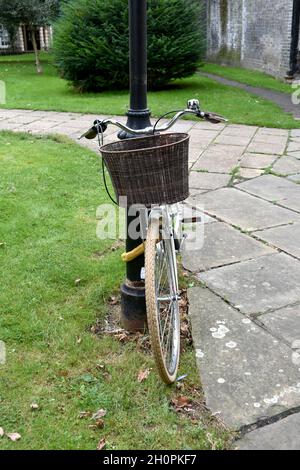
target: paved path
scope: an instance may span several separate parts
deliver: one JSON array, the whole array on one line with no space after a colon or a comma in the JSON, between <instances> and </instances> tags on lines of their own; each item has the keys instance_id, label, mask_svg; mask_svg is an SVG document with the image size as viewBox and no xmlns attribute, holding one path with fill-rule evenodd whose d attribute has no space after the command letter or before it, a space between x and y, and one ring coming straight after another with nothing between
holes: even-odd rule
<instances>
[{"instance_id":1,"label":"paved path","mask_svg":"<svg viewBox=\"0 0 300 470\"><path fill-rule=\"evenodd\" d=\"M186 251L183 255L183 262L186 269L194 273L200 284L189 290L190 308L196 354L208 407L232 429L241 430L245 437L235 445L239 448L300 448L300 183L300 129L292 131L233 125L213 125L203 122L180 121L177 126L178 131L189 131L191 138L190 158L191 176L191 195L188 201L199 206L204 213L204 246L196 246L193 252ZM92 123L96 116L36 111L0 110L0 129L38 133L63 133L75 139ZM83 141L83 145L96 150L97 144L93 141ZM107 143L117 138L113 130L106 139Z\"/></svg>"},{"instance_id":2,"label":"paved path","mask_svg":"<svg viewBox=\"0 0 300 470\"><path fill-rule=\"evenodd\" d=\"M300 119L300 109L299 105L293 104L291 99L291 95L283 92L257 87L252 86L245 84L232 80L227 79L223 77L214 74L203 72L199 74L214 80L225 85L233 87L242 89L253 94L274 102L283 109L283 111L288 113L292 113L295 119Z\"/></svg>"}]
</instances>

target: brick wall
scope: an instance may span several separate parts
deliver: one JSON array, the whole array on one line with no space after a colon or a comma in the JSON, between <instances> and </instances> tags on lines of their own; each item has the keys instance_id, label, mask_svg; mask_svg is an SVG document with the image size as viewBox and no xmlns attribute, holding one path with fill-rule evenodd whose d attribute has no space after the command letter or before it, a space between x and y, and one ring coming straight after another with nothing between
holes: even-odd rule
<instances>
[{"instance_id":1,"label":"brick wall","mask_svg":"<svg viewBox=\"0 0 300 470\"><path fill-rule=\"evenodd\" d=\"M207 0L208 42L208 58L218 62L244 66L265 71L276 76L284 76L289 68L289 63L291 36L291 30L293 6L293 0Z\"/></svg>"}]
</instances>

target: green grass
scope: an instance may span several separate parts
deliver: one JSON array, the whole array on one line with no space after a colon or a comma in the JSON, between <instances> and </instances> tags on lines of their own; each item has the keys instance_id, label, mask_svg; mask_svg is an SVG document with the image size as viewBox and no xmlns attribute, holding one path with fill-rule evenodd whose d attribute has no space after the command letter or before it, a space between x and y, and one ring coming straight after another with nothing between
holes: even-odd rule
<instances>
[{"instance_id":1,"label":"green grass","mask_svg":"<svg viewBox=\"0 0 300 470\"><path fill-rule=\"evenodd\" d=\"M183 356L180 373L189 374L181 390L162 385L153 368L146 382L138 383L137 377L139 370L154 367L151 356L139 350L133 341L123 344L114 337L94 335L90 326L104 319L108 310L107 298L113 293L117 293L124 274L124 266L120 260L120 249L112 250L113 241L100 241L96 236L96 209L99 204L109 202L100 182L98 157L95 153L82 148L62 137L40 138L27 135L1 132L0 140L0 339L5 342L7 349L7 364L0 366L0 426L7 432L19 432L23 438L17 442L12 442L6 437L0 437L0 449L95 449L100 439L105 437L108 449L192 449L225 448L228 436L206 412L201 412L197 421L176 414L170 406L170 399L179 394L189 395L191 388L199 386L193 350L189 347ZM92 413L101 408L107 410L104 429L93 430L89 426L93 424L90 418L79 419L79 413L83 411ZM33 412L30 406L34 401L40 407Z\"/></svg>"},{"instance_id":2,"label":"green grass","mask_svg":"<svg viewBox=\"0 0 300 470\"><path fill-rule=\"evenodd\" d=\"M255 87L259 87L290 94L294 91L292 87L288 84L265 73L253 70L243 68L223 66L211 63L207 63L201 66L200 72L201 71L213 74L248 85Z\"/></svg>"},{"instance_id":3,"label":"green grass","mask_svg":"<svg viewBox=\"0 0 300 470\"><path fill-rule=\"evenodd\" d=\"M31 55L0 57L0 79L5 81L7 89L7 104L3 107L12 108L17 108L87 113L124 115L128 107L129 99L127 91L79 94L57 75L57 71L53 65L51 55L43 54L44 72L42 76L36 74ZM149 103L153 116L159 116L168 111L175 109L181 109L189 98L199 98L203 108L222 114L228 118L231 123L283 128L300 128L300 122L294 120L293 116L284 112L276 105L271 102L255 96L245 91L226 86L197 74L187 79L176 81L165 90L149 93Z\"/></svg>"}]
</instances>

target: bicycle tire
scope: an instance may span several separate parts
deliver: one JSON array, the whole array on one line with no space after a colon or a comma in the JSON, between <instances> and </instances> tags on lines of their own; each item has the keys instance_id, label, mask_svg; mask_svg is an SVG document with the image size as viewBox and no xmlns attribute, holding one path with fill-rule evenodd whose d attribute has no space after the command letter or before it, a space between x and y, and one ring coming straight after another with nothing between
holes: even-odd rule
<instances>
[{"instance_id":1,"label":"bicycle tire","mask_svg":"<svg viewBox=\"0 0 300 470\"><path fill-rule=\"evenodd\" d=\"M178 299L177 293L173 292L170 279L171 271L168 275L168 280L170 292L170 296L177 297L171 301L171 311L172 322L174 327L171 336L172 351L171 356L173 357L170 365L167 360L168 348L168 342L166 354L165 353L163 342L165 333L161 331L160 312L157 287L157 252L159 244L164 244L165 248L165 255L169 250L169 257L174 249L174 241L171 239L158 242L158 236L160 228L160 223L159 219L150 219L147 236L145 251L145 284L146 296L147 318L151 345L152 351L160 377L167 384L172 384L176 379L178 369L180 352L180 323ZM167 260L168 270L177 269L177 265ZM164 325L164 331L167 326ZM165 323L168 323L166 318Z\"/></svg>"}]
</instances>

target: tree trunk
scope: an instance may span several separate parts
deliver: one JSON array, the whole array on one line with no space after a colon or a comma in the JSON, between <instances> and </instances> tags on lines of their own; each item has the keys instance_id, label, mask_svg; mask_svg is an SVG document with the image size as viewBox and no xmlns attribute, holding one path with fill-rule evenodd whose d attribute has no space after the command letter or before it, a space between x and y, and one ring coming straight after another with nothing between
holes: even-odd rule
<instances>
[{"instance_id":1,"label":"tree trunk","mask_svg":"<svg viewBox=\"0 0 300 470\"><path fill-rule=\"evenodd\" d=\"M38 51L36 39L35 35L35 31L36 30L32 29L31 33L33 48L34 48L35 58L36 69L38 74L42 74L43 72L39 57L39 51Z\"/></svg>"}]
</instances>

